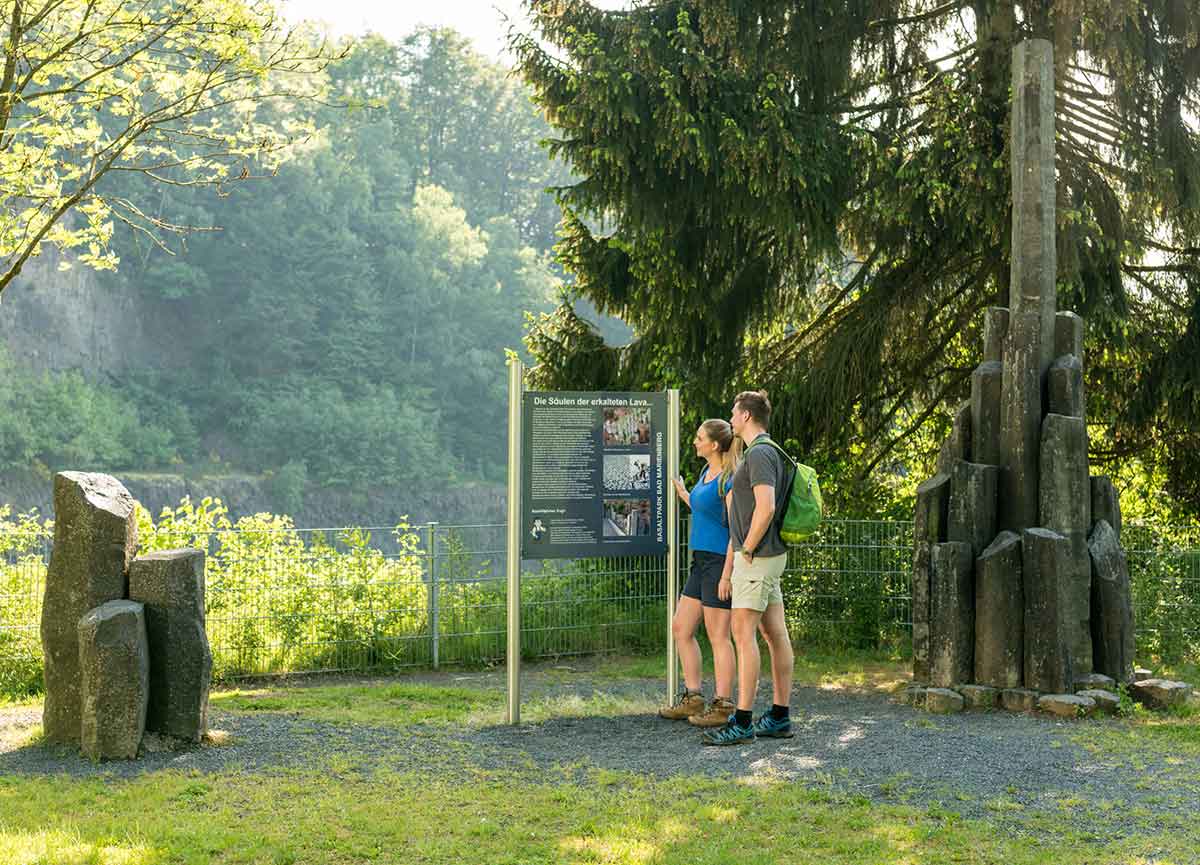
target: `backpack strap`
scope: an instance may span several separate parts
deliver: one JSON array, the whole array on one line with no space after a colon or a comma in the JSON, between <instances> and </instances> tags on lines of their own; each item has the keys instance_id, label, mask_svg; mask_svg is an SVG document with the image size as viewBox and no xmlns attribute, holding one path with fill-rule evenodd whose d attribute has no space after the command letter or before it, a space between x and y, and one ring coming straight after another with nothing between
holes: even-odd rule
<instances>
[{"instance_id":1,"label":"backpack strap","mask_svg":"<svg viewBox=\"0 0 1200 865\"><path fill-rule=\"evenodd\" d=\"M776 495L776 510L772 523L778 530L782 527L795 482L799 474L797 462L776 442L768 435L757 438L746 450L746 454L759 444L768 444L792 467L793 471L784 486L782 496Z\"/></svg>"}]
</instances>

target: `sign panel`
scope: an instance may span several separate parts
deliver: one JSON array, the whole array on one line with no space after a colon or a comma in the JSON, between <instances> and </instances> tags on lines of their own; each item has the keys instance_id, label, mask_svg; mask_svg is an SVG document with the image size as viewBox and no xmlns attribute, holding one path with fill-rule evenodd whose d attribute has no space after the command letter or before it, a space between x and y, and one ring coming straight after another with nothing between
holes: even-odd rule
<instances>
[{"instance_id":1,"label":"sign panel","mask_svg":"<svg viewBox=\"0 0 1200 865\"><path fill-rule=\"evenodd\" d=\"M666 552L666 473L667 395L663 393L577 392L529 392L522 396L522 557L534 559L660 554Z\"/></svg>"}]
</instances>

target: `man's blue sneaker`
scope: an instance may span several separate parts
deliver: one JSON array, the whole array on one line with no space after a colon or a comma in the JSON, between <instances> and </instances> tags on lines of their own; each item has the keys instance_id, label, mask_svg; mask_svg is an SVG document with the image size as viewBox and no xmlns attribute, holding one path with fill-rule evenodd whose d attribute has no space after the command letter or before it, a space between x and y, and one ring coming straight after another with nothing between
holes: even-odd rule
<instances>
[{"instance_id":1,"label":"man's blue sneaker","mask_svg":"<svg viewBox=\"0 0 1200 865\"><path fill-rule=\"evenodd\" d=\"M753 731L756 736L775 738L790 738L794 736L790 718L778 719L768 711L753 722Z\"/></svg>"},{"instance_id":2,"label":"man's blue sneaker","mask_svg":"<svg viewBox=\"0 0 1200 865\"><path fill-rule=\"evenodd\" d=\"M723 746L755 742L755 730L753 724L741 725L736 724L735 716L731 715L728 721L724 726L704 733L702 737L702 744L706 745Z\"/></svg>"}]
</instances>

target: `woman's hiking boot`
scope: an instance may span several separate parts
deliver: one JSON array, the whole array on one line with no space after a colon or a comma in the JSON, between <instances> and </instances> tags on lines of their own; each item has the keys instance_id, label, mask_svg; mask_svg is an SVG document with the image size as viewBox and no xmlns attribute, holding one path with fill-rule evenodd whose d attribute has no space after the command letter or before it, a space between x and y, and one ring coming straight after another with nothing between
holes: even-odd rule
<instances>
[{"instance_id":1,"label":"woman's hiking boot","mask_svg":"<svg viewBox=\"0 0 1200 865\"><path fill-rule=\"evenodd\" d=\"M658 713L660 717L670 720L683 720L704 712L705 702L702 693L685 691L681 692L674 704L659 709Z\"/></svg>"},{"instance_id":2,"label":"woman's hiking boot","mask_svg":"<svg viewBox=\"0 0 1200 865\"><path fill-rule=\"evenodd\" d=\"M723 726L735 712L736 706L731 700L716 696L704 712L690 716L687 721L694 726L707 728Z\"/></svg>"}]
</instances>

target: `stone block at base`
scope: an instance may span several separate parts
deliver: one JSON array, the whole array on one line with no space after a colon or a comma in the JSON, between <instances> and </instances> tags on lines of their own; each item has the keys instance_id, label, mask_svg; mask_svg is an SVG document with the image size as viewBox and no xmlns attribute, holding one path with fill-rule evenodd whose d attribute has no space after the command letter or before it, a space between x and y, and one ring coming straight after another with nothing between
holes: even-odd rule
<instances>
[{"instance_id":1,"label":"stone block at base","mask_svg":"<svg viewBox=\"0 0 1200 865\"><path fill-rule=\"evenodd\" d=\"M1093 713L1096 708L1096 701L1087 696L1076 694L1049 694L1039 698L1037 707L1041 710L1060 717L1069 718L1085 717Z\"/></svg>"},{"instance_id":2,"label":"stone block at base","mask_svg":"<svg viewBox=\"0 0 1200 865\"><path fill-rule=\"evenodd\" d=\"M1097 689L1095 690L1088 690L1078 691L1076 695L1090 698L1096 703L1096 712L1107 714L1116 714L1120 706L1120 700L1117 695L1107 690Z\"/></svg>"},{"instance_id":3,"label":"stone block at base","mask_svg":"<svg viewBox=\"0 0 1200 865\"><path fill-rule=\"evenodd\" d=\"M1000 689L982 685L964 685L956 689L964 700L965 707L969 709L993 709L998 705L1000 697Z\"/></svg>"},{"instance_id":4,"label":"stone block at base","mask_svg":"<svg viewBox=\"0 0 1200 865\"><path fill-rule=\"evenodd\" d=\"M964 709L964 698L958 692L945 688L929 688L926 693L926 709L930 712L940 714L950 714L960 712Z\"/></svg>"},{"instance_id":5,"label":"stone block at base","mask_svg":"<svg viewBox=\"0 0 1200 865\"><path fill-rule=\"evenodd\" d=\"M897 699L904 704L915 707L922 708L925 706L927 686L918 684L911 684L898 694Z\"/></svg>"},{"instance_id":6,"label":"stone block at base","mask_svg":"<svg viewBox=\"0 0 1200 865\"><path fill-rule=\"evenodd\" d=\"M1152 670L1144 668L1134 668L1132 676L1132 682L1139 682L1154 678Z\"/></svg>"},{"instance_id":7,"label":"stone block at base","mask_svg":"<svg viewBox=\"0 0 1200 865\"><path fill-rule=\"evenodd\" d=\"M1116 691L1116 681L1112 678L1100 673L1091 673L1077 677L1074 684L1076 693L1093 690L1112 691Z\"/></svg>"},{"instance_id":8,"label":"stone block at base","mask_svg":"<svg viewBox=\"0 0 1200 865\"><path fill-rule=\"evenodd\" d=\"M1167 708L1178 705L1184 705L1189 701L1193 691L1192 686L1184 682L1161 679L1148 679L1131 684L1130 690L1134 699L1151 708Z\"/></svg>"},{"instance_id":9,"label":"stone block at base","mask_svg":"<svg viewBox=\"0 0 1200 865\"><path fill-rule=\"evenodd\" d=\"M1020 688L1015 689L1004 689L1001 693L1000 703L1004 709L1014 712L1029 712L1034 710L1039 696L1038 691Z\"/></svg>"}]
</instances>

